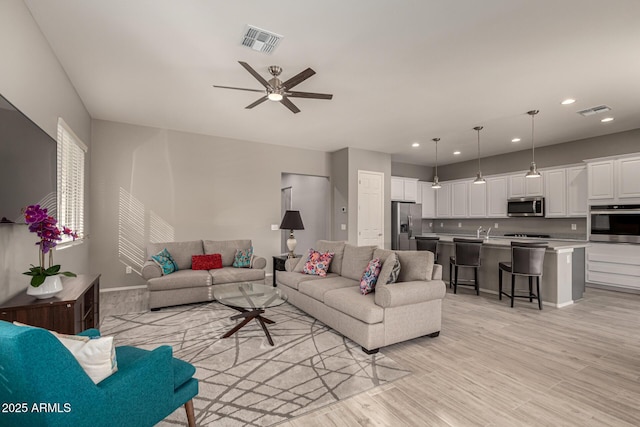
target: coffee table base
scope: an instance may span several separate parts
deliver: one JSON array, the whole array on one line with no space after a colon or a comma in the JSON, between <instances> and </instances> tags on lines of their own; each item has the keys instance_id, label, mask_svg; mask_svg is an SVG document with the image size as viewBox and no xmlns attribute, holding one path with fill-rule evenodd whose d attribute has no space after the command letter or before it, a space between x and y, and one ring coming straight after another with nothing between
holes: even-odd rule
<instances>
[{"instance_id":1,"label":"coffee table base","mask_svg":"<svg viewBox=\"0 0 640 427\"><path fill-rule=\"evenodd\" d=\"M262 309L255 309L249 310L239 307L231 307L241 312L241 313L233 316L229 319L234 320L245 318L241 322L223 336L223 338L227 338L231 336L237 332L246 325L252 320L255 319L261 326L271 346L274 346L274 343L270 334L267 328L266 324L274 324L275 322L269 319L262 316L266 310Z\"/></svg>"}]
</instances>

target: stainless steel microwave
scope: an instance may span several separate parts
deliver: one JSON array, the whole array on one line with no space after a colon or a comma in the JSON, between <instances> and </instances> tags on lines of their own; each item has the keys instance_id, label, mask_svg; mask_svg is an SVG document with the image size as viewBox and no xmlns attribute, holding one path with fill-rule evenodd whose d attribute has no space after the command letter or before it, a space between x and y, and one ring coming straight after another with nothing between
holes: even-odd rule
<instances>
[{"instance_id":1,"label":"stainless steel microwave","mask_svg":"<svg viewBox=\"0 0 640 427\"><path fill-rule=\"evenodd\" d=\"M507 215L510 217L545 217L544 197L523 197L521 198L510 198L507 202Z\"/></svg>"},{"instance_id":2,"label":"stainless steel microwave","mask_svg":"<svg viewBox=\"0 0 640 427\"><path fill-rule=\"evenodd\" d=\"M591 206L590 213L590 241L601 242L640 243L640 205L601 205L599 206Z\"/></svg>"}]
</instances>

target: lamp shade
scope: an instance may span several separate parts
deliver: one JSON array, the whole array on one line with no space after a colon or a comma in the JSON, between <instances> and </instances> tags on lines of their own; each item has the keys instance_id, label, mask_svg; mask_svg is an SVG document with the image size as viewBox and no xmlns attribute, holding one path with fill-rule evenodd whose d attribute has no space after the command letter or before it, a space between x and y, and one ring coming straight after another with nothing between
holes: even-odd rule
<instances>
[{"instance_id":1,"label":"lamp shade","mask_svg":"<svg viewBox=\"0 0 640 427\"><path fill-rule=\"evenodd\" d=\"M299 211L295 210L287 210L281 222L280 229L297 230L304 230L304 226Z\"/></svg>"}]
</instances>

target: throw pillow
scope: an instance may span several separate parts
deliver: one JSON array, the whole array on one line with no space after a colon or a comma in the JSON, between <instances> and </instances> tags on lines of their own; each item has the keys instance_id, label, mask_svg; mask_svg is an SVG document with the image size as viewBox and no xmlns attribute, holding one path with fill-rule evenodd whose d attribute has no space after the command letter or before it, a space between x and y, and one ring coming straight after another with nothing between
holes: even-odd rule
<instances>
[{"instance_id":1,"label":"throw pillow","mask_svg":"<svg viewBox=\"0 0 640 427\"><path fill-rule=\"evenodd\" d=\"M303 274L316 275L322 277L326 277L330 264L335 254L331 252L326 252L322 253L310 248L308 257L303 269Z\"/></svg>"},{"instance_id":2,"label":"throw pillow","mask_svg":"<svg viewBox=\"0 0 640 427\"><path fill-rule=\"evenodd\" d=\"M382 264L380 258L374 258L368 263L367 267L364 272L360 281L360 289L362 294L365 295L370 293L374 291L377 280L379 276Z\"/></svg>"},{"instance_id":3,"label":"throw pillow","mask_svg":"<svg viewBox=\"0 0 640 427\"><path fill-rule=\"evenodd\" d=\"M217 269L222 268L222 261L221 254L211 254L207 255L196 255L192 256L192 270L204 270Z\"/></svg>"},{"instance_id":4,"label":"throw pillow","mask_svg":"<svg viewBox=\"0 0 640 427\"><path fill-rule=\"evenodd\" d=\"M400 272L401 266L399 258L396 257L395 262L393 266L388 280L387 283L388 284L396 283L398 279Z\"/></svg>"},{"instance_id":5,"label":"throw pillow","mask_svg":"<svg viewBox=\"0 0 640 427\"><path fill-rule=\"evenodd\" d=\"M167 275L179 270L176 263L171 255L166 248L155 255L151 256L151 258L161 269L163 275Z\"/></svg>"},{"instance_id":6,"label":"throw pillow","mask_svg":"<svg viewBox=\"0 0 640 427\"><path fill-rule=\"evenodd\" d=\"M253 246L248 249L237 249L234 258L233 267L240 268L250 268L253 254Z\"/></svg>"},{"instance_id":7,"label":"throw pillow","mask_svg":"<svg viewBox=\"0 0 640 427\"><path fill-rule=\"evenodd\" d=\"M377 257L382 260L382 267L377 282L378 284L385 285L387 284L391 276L392 271L395 266L396 260L398 260L398 255L394 252L393 252L385 257L381 256ZM380 255L384 255L379 252L377 253Z\"/></svg>"}]
</instances>

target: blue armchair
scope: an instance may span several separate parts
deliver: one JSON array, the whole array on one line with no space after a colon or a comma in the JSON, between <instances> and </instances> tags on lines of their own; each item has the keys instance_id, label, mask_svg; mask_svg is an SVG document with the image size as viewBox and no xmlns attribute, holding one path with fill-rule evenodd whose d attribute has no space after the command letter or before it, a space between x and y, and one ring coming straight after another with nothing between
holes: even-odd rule
<instances>
[{"instance_id":1,"label":"blue armchair","mask_svg":"<svg viewBox=\"0 0 640 427\"><path fill-rule=\"evenodd\" d=\"M5 321L0 321L0 416L0 425L14 426L153 426L184 404L189 426L196 426L192 399L198 392L198 382L193 376L195 372L193 365L172 357L172 347L162 346L150 351L127 346L116 347L118 371L97 384L92 381L69 351L48 331L37 328L15 326ZM80 333L87 336L99 336L99 331L92 329Z\"/></svg>"}]
</instances>

